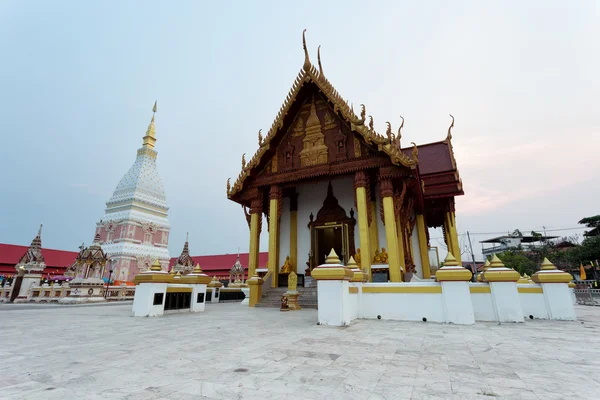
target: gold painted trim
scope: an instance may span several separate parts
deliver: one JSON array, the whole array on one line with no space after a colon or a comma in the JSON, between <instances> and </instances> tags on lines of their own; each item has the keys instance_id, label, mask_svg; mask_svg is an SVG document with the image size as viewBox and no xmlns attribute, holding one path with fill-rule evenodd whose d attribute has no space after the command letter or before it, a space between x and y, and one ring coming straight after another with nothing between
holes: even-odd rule
<instances>
[{"instance_id":1,"label":"gold painted trim","mask_svg":"<svg viewBox=\"0 0 600 400\"><path fill-rule=\"evenodd\" d=\"M349 287L349 293L352 294L357 294L359 291L357 287Z\"/></svg>"},{"instance_id":2,"label":"gold painted trim","mask_svg":"<svg viewBox=\"0 0 600 400\"><path fill-rule=\"evenodd\" d=\"M483 286L477 286L475 287L470 287L470 293L480 293L478 294L485 293L491 293L491 290L489 286L481 287Z\"/></svg>"},{"instance_id":3,"label":"gold painted trim","mask_svg":"<svg viewBox=\"0 0 600 400\"><path fill-rule=\"evenodd\" d=\"M540 287L518 287L518 293L537 293L541 294L543 293L543 289Z\"/></svg>"},{"instance_id":4,"label":"gold painted trim","mask_svg":"<svg viewBox=\"0 0 600 400\"><path fill-rule=\"evenodd\" d=\"M192 292L192 288L180 287L167 287L167 293L190 293Z\"/></svg>"},{"instance_id":5,"label":"gold painted trim","mask_svg":"<svg viewBox=\"0 0 600 400\"><path fill-rule=\"evenodd\" d=\"M442 286L385 286L383 287L363 287L362 290L363 293L442 293Z\"/></svg>"}]
</instances>

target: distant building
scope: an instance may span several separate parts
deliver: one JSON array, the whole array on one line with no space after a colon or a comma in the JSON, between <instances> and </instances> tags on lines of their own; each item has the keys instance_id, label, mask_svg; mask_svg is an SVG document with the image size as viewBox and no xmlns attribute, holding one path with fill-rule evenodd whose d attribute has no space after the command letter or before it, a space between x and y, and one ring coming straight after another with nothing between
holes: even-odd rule
<instances>
[{"instance_id":1,"label":"distant building","mask_svg":"<svg viewBox=\"0 0 600 400\"><path fill-rule=\"evenodd\" d=\"M481 241L482 247L482 253L484 257L492 256L492 255L506 251L519 249L526 250L534 248L550 240L558 238L557 236L547 236L539 234L533 235L523 235L519 230L515 230L513 233Z\"/></svg>"}]
</instances>

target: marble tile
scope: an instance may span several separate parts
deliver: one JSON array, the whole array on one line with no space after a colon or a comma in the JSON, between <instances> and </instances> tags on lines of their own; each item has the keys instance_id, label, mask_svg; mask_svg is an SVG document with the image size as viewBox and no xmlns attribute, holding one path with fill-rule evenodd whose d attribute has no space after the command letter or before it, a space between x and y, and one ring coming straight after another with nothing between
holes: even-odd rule
<instances>
[{"instance_id":1,"label":"marble tile","mask_svg":"<svg viewBox=\"0 0 600 400\"><path fill-rule=\"evenodd\" d=\"M128 304L88 307L19 308L0 304L0 340L11 345L2 349L0 368L0 398L13 399L263 399L372 399L545 399L595 399L600 391L600 336L593 333L600 328L600 307L577 307L579 323L535 320L519 324L478 323L472 326L357 320L345 328L316 326L316 310L305 310L283 314L277 310L242 308L238 303L208 305L203 314L175 314L159 318L132 318ZM54 345L47 345L52 338L61 338ZM578 343L586 343L584 350Z\"/></svg>"}]
</instances>

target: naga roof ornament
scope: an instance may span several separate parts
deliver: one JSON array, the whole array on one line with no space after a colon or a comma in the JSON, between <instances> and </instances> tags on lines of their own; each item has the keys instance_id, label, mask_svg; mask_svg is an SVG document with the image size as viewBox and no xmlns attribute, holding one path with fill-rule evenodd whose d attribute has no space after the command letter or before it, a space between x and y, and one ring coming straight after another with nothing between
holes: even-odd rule
<instances>
[{"instance_id":1,"label":"naga roof ornament","mask_svg":"<svg viewBox=\"0 0 600 400\"><path fill-rule=\"evenodd\" d=\"M411 168L415 168L418 162L402 152L399 146L385 146L390 141L384 136L379 134L374 130L371 117L370 127L365 125L366 115L366 108L362 103L360 117L355 114L353 108L339 93L324 75L320 59L320 50L318 53L319 69L315 68L310 61L306 43L305 28L302 34L302 39L304 54L304 63L273 122L270 128L262 141L262 145L243 168L234 183L228 187L227 193L229 197L242 190L245 179L249 176L251 170L259 164L263 155L269 150L271 141L283 126L284 120L302 87L306 84L313 83L333 105L334 111L337 115L349 123L352 131L360 135L366 143L377 146L380 150L388 155L393 164L400 165Z\"/></svg>"}]
</instances>

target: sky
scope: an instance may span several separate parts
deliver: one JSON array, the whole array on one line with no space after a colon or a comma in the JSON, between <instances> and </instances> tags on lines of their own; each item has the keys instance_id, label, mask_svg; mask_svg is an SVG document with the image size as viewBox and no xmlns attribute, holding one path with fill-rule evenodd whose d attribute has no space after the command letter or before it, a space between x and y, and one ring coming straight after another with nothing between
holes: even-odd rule
<instances>
[{"instance_id":1,"label":"sky","mask_svg":"<svg viewBox=\"0 0 600 400\"><path fill-rule=\"evenodd\" d=\"M252 1L208 2L194 1L0 1L0 242L28 245L43 222L43 247L76 250L82 241L92 242L96 222L103 216L106 201L133 162L149 122L154 101L159 100L156 121L158 168L166 189L171 227L170 255L178 255L189 231L191 254L247 252L249 232L241 207L226 199L226 179L239 175L242 152L249 158L257 150L257 131L269 129L303 62L301 31L306 28L309 51L314 62L319 44L325 74L345 99L357 105L364 102L378 132L385 132L385 120L396 129L404 115L403 142L425 143L445 139L451 112L456 119L452 140L465 194L456 199L457 228L462 239L469 230L477 254L480 241L504 232L537 230L561 236L583 233L577 223L583 217L599 214L600 178L597 167L600 144L600 40L600 3L593 1L430 1L426 2L392 1ZM441 243L440 231L431 233L433 246Z\"/></svg>"}]
</instances>

